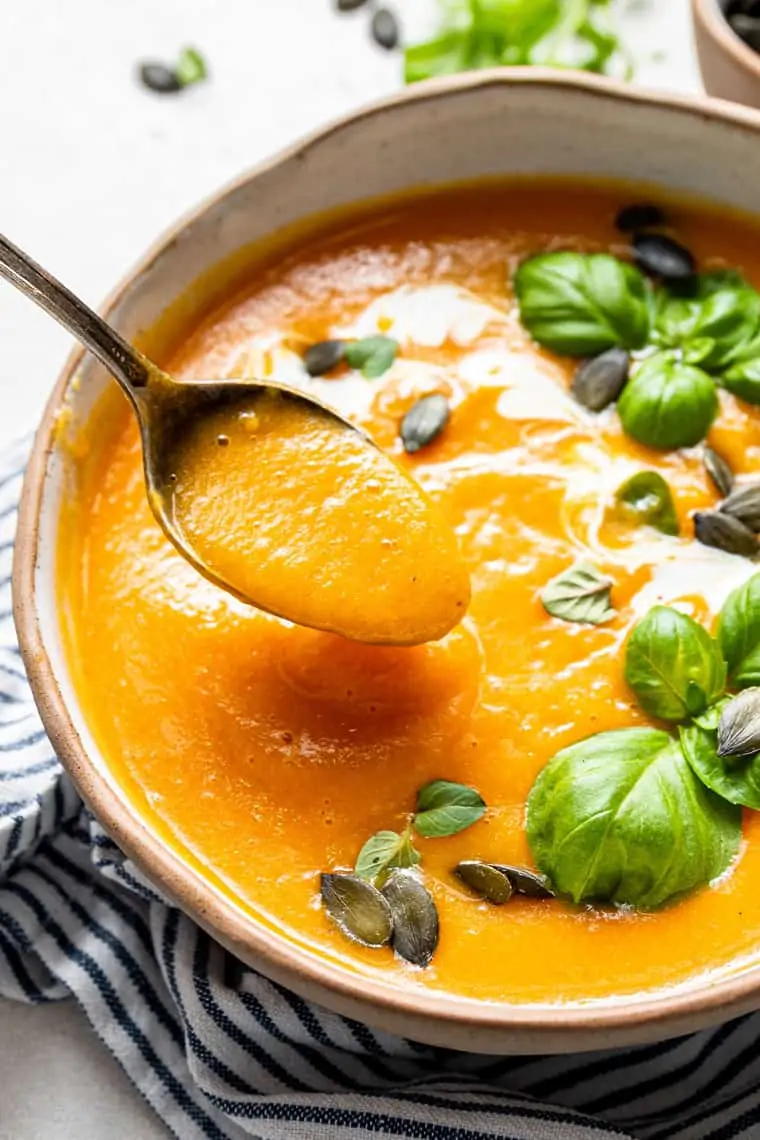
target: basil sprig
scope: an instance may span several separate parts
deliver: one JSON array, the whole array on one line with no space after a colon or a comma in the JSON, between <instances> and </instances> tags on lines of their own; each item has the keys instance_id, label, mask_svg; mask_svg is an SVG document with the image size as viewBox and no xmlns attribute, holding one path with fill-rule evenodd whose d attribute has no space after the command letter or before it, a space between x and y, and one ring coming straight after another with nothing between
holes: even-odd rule
<instances>
[{"instance_id":1,"label":"basil sprig","mask_svg":"<svg viewBox=\"0 0 760 1140\"><path fill-rule=\"evenodd\" d=\"M486 810L485 802L477 790L467 785L436 778L426 784L417 791L416 809L403 831L381 830L370 837L361 848L355 864L355 875L362 879L381 886L392 870L414 868L421 862L421 856L413 842L413 832L424 838L439 838L451 836L464 830L482 818Z\"/></svg>"},{"instance_id":2,"label":"basil sprig","mask_svg":"<svg viewBox=\"0 0 760 1140\"><path fill-rule=\"evenodd\" d=\"M515 274L514 285L519 304L522 323L538 343L559 353L578 357L595 355L617 345L630 349L640 349L647 341L650 330L650 310L649 287L643 274L633 266L609 254L582 254L570 252L550 252L524 260Z\"/></svg>"},{"instance_id":3,"label":"basil sprig","mask_svg":"<svg viewBox=\"0 0 760 1140\"><path fill-rule=\"evenodd\" d=\"M702 713L724 694L726 679L726 665L717 643L696 621L671 607L655 606L634 628L627 642L625 668L626 680L646 712L656 718L677 723Z\"/></svg>"},{"instance_id":4,"label":"basil sprig","mask_svg":"<svg viewBox=\"0 0 760 1140\"><path fill-rule=\"evenodd\" d=\"M665 732L649 728L632 728L598 734L559 752L541 772L529 795L526 818L527 836L536 862L558 891L576 902L598 900L651 909L722 874L738 852L741 835L741 811L702 785L688 763L678 742Z\"/></svg>"},{"instance_id":5,"label":"basil sprig","mask_svg":"<svg viewBox=\"0 0 760 1140\"><path fill-rule=\"evenodd\" d=\"M553 252L530 257L520 265L513 279L523 324L537 342L554 351L574 357L595 357L612 348L647 352L618 398L618 411L626 434L647 446L669 449L692 446L705 437L718 410L717 388L718 384L745 401L760 405L760 294L738 272L726 270L697 274L685 282L652 284L635 267L608 254Z\"/></svg>"}]
</instances>

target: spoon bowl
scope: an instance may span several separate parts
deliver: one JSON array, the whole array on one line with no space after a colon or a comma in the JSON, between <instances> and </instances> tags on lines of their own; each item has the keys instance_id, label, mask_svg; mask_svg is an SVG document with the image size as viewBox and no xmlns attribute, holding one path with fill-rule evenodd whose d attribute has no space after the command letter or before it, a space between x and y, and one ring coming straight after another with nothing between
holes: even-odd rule
<instances>
[{"instance_id":1,"label":"spoon bowl","mask_svg":"<svg viewBox=\"0 0 760 1140\"><path fill-rule=\"evenodd\" d=\"M173 546L206 578L241 601L291 621L373 644L414 645L443 637L463 618L469 599L469 579L452 530L422 490L357 427L312 396L279 383L254 380L178 381L155 365L63 285L6 238L0 235L0 274L55 318L100 360L126 393L139 422L147 496L154 516ZM220 462L219 445L230 445L226 422L235 428L236 467ZM268 430L260 435L239 431L242 416L255 424L260 406ZM202 425L221 424L224 430L212 439ZM187 455L191 439L201 441L193 454ZM257 471L266 452L268 470ZM374 604L364 604L364 593L373 595Z\"/></svg>"}]
</instances>

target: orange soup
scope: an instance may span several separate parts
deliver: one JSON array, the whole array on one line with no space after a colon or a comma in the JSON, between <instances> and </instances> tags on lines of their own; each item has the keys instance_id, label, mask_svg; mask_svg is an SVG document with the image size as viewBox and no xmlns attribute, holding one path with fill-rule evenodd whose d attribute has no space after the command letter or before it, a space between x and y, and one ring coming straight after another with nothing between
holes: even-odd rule
<instances>
[{"instance_id":1,"label":"orange soup","mask_svg":"<svg viewBox=\"0 0 760 1140\"><path fill-rule=\"evenodd\" d=\"M548 181L465 187L389 201L314 226L253 257L246 284L201 323L163 366L182 379L253 376L305 388L358 424L418 482L448 522L469 573L473 594L463 621L439 640L412 647L371 646L297 626L244 604L205 581L164 539L146 504L136 423L117 395L103 410L113 430L93 429L59 556L59 587L75 684L95 737L121 785L162 838L238 904L306 949L353 972L444 992L519 1003L593 1000L669 986L753 956L760 945L760 814L720 807L678 753L679 780L691 780L687 811L721 811L731 836L694 889L660 850L661 868L630 869L649 857L615 815L592 860L623 860L605 886L596 865L583 871L602 899L558 888L558 897L533 898L516 891L503 906L484 900L452 872L462 859L535 868L537 851L556 841L559 816L551 817L533 851L526 831L526 804L537 779L561 750L604 731L652 727L679 745L679 728L715 734L709 716L737 687L737 661L716 658L707 683L702 661L717 645L705 634L687 663L668 659L666 679L686 669L682 715L639 682L628 651L632 630L660 605L712 632L727 595L752 578L752 528L714 519L720 498L697 438L688 446L639 439L651 429L677 435L687 414L676 409L664 425L639 414L641 379L661 369L666 401L688 381L708 391L701 408L710 446L742 486L760 458L760 410L727 390L724 333L703 314L723 279L681 282L668 299L670 324L691 333L665 333L656 277L642 285L610 262L564 267L561 305L546 300L546 279L516 297L514 273L524 260L546 251L610 252L630 266L630 239L614 225L617 213L634 195L623 187ZM441 939L426 969L347 939L320 900L320 873L351 872L367 839L386 830L407 838L420 860L413 872L433 895ZM659 230L690 251L701 274L731 266L760 287L760 247L748 221L672 202ZM597 411L579 399L578 363L620 340L634 365L624 396ZM413 822L418 792L437 779L460 785L485 804L461 829L441 834ZM399 350L379 375L364 375L348 354L322 376L309 376L303 360L309 347L327 340L352 345L371 337L393 338ZM418 400L443 395L450 413L445 426L415 450L399 428ZM417 591L394 601L399 610L442 585L457 556L455 543L419 556ZM661 475L672 499L667 526L645 496L623 501L617 491L642 471ZM384 568L356 565L352 605L368 613ZM609 272L630 295L622 322L608 312L614 287L600 286L588 266ZM282 527L306 548L319 540L305 520L289 516ZM579 566L594 571L589 584L546 586ZM593 325L567 324L569 307L583 303ZM563 352L538 343L555 335L562 319ZM737 535L748 545L744 554L728 552ZM651 833L662 844L665 825L655 819ZM665 893L666 905L634 905ZM570 790L588 787L581 768Z\"/></svg>"}]
</instances>

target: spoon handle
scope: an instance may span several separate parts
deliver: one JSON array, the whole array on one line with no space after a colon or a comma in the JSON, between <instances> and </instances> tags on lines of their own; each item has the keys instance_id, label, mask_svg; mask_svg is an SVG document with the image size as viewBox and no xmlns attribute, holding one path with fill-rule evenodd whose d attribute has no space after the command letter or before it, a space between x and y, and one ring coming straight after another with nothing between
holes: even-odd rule
<instances>
[{"instance_id":1,"label":"spoon handle","mask_svg":"<svg viewBox=\"0 0 760 1140\"><path fill-rule=\"evenodd\" d=\"M133 389L146 387L153 370L150 362L126 342L100 317L44 269L0 233L0 275L51 315L93 353L96 357L132 396Z\"/></svg>"}]
</instances>

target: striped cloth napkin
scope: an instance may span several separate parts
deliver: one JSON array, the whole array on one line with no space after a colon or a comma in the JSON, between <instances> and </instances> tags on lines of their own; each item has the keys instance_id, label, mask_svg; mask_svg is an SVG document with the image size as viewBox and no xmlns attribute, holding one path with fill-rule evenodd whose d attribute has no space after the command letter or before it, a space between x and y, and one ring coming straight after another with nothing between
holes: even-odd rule
<instances>
[{"instance_id":1,"label":"striped cloth napkin","mask_svg":"<svg viewBox=\"0 0 760 1140\"><path fill-rule=\"evenodd\" d=\"M53 753L33 704L13 629L9 581L17 503L27 443L0 457L0 994L25 1002L46 1002L74 996L96 1032L173 1133L182 1140L237 1140L248 1136L280 1140L355 1140L376 1136L422 1140L600 1140L607 1136L656 1140L718 1140L760 1136L760 1015L745 1017L711 1031L657 1045L614 1052L553 1057L483 1057L430 1048L380 1033L311 1005L246 968L155 893L86 811Z\"/></svg>"}]
</instances>

